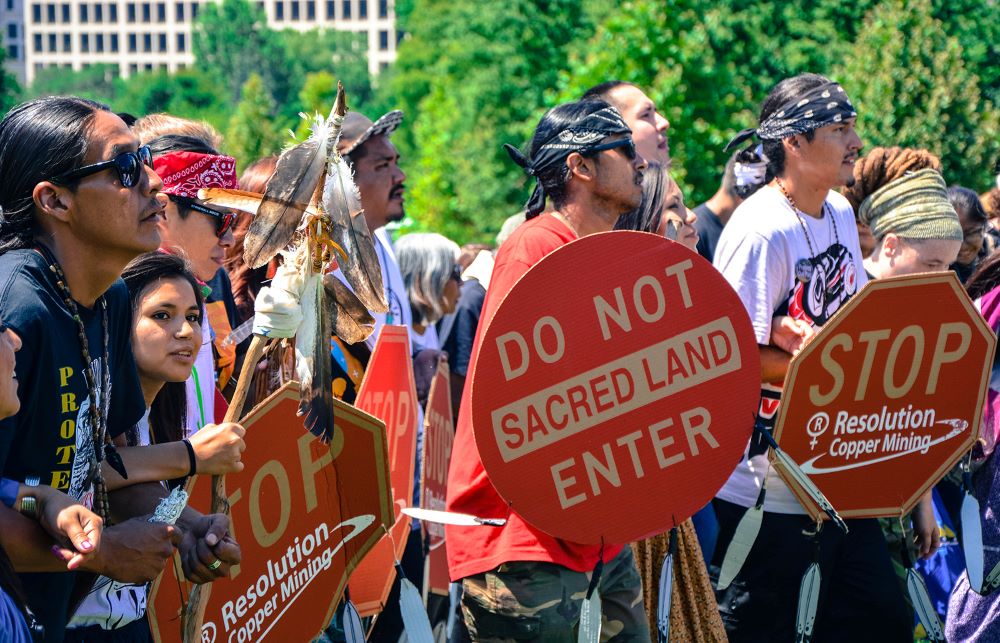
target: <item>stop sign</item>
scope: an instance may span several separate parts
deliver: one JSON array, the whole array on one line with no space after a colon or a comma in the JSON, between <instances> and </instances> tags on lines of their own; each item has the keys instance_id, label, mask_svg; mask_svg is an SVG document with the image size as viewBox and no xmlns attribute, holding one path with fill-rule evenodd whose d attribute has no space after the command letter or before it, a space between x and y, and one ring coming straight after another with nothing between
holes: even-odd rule
<instances>
[{"instance_id":1,"label":"stop sign","mask_svg":"<svg viewBox=\"0 0 1000 643\"><path fill-rule=\"evenodd\" d=\"M973 306L954 273L907 275L869 282L790 363L776 425L774 437L845 518L897 516L912 509L921 496L943 476L971 448L978 436L980 419L997 338ZM780 466L778 472L813 517L826 516Z\"/></svg>"}]
</instances>

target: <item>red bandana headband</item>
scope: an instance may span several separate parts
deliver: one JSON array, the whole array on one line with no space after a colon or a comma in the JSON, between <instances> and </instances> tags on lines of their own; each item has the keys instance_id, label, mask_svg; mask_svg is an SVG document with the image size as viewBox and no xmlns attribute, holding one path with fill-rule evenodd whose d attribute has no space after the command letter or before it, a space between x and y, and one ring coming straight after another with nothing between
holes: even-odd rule
<instances>
[{"instance_id":1,"label":"red bandana headband","mask_svg":"<svg viewBox=\"0 0 1000 643\"><path fill-rule=\"evenodd\" d=\"M235 158L227 156L182 151L169 153L154 159L153 167L164 183L163 193L192 198L198 198L198 189L213 187L238 189Z\"/></svg>"}]
</instances>

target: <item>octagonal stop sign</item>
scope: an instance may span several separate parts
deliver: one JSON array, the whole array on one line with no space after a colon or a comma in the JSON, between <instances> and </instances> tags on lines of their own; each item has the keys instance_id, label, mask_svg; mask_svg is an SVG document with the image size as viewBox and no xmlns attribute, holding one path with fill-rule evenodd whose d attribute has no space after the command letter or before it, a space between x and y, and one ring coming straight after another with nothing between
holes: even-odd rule
<instances>
[{"instance_id":1,"label":"octagonal stop sign","mask_svg":"<svg viewBox=\"0 0 1000 643\"><path fill-rule=\"evenodd\" d=\"M977 437L997 338L969 300L954 273L908 275L869 282L790 363L775 430L776 442L796 461L844 518L889 517L910 511L919 499L971 448ZM825 519L825 515L780 466L779 473L812 516Z\"/></svg>"}]
</instances>

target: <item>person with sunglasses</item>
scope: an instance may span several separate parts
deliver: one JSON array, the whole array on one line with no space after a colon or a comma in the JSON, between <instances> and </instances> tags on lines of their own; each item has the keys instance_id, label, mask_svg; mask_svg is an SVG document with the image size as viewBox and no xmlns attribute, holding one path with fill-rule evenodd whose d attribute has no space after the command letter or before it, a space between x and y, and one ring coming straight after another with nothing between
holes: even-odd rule
<instances>
[{"instance_id":1,"label":"person with sunglasses","mask_svg":"<svg viewBox=\"0 0 1000 643\"><path fill-rule=\"evenodd\" d=\"M47 97L16 106L0 122L0 304L5 323L22 345L15 368L20 410L0 423L0 465L3 477L34 486L49 486L64 492L98 514L104 522L100 548L78 567L124 582L153 581L178 546L187 576L198 583L227 575L231 564L239 561L239 547L228 538L228 520L223 516L205 516L187 508L175 526L149 523L148 516L167 493L158 483L137 484L109 491L104 473L113 469L126 472L120 450L125 448L125 435L143 415L144 405L131 348L129 295L119 275L130 259L158 247L163 210L162 183L148 163L149 155L123 121L102 104L73 97ZM87 590L89 577L66 571L72 552L51 549L53 541L34 521L0 503L0 539L18 572L28 604L46 630L46 640L61 641L72 603ZM207 550L220 562L212 568L193 554ZM20 509L29 514L32 502Z\"/></svg>"},{"instance_id":2,"label":"person with sunglasses","mask_svg":"<svg viewBox=\"0 0 1000 643\"><path fill-rule=\"evenodd\" d=\"M215 421L215 398L217 390L224 387L233 372L236 359L235 346L223 346L223 340L238 323L230 282L222 268L227 250L234 245L233 229L237 214L206 205L197 198L199 189L216 187L238 189L235 159L220 154L207 140L191 135L166 134L150 141L154 158L153 165L164 184L163 192L168 196L164 220L160 222L161 248L168 252L183 255L190 264L195 277L208 286L201 345L195 366L188 382L188 431L193 432Z\"/></svg>"},{"instance_id":3,"label":"person with sunglasses","mask_svg":"<svg viewBox=\"0 0 1000 643\"><path fill-rule=\"evenodd\" d=\"M589 584L588 574L600 557L606 563L598 589L602 603L602 620L616 631L615 640L650 640L640 581L631 549L621 544L583 545L554 538L525 523L496 492L484 468L474 439L470 402L472 382L467 379L456 427L456 433L448 477L446 510L480 516L510 516L504 526L490 529L446 526L449 576L463 584L462 614L472 640L576 641L582 601L567 598L585 595ZM559 105L546 113L538 123L527 154L505 145L513 160L538 181L526 208L526 220L499 248L481 318L490 320L511 288L531 267L558 248L582 236L611 230L620 216L639 206L642 195L642 177L647 161L636 152L629 128L615 107L596 99ZM486 325L480 324L469 368L473 373Z\"/></svg>"}]
</instances>

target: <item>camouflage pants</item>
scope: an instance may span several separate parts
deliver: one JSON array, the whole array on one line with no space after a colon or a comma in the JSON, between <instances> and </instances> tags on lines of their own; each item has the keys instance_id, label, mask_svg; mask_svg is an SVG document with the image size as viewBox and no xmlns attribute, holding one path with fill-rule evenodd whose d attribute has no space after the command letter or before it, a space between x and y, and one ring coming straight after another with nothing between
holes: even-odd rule
<instances>
[{"instance_id":1,"label":"camouflage pants","mask_svg":"<svg viewBox=\"0 0 1000 643\"><path fill-rule=\"evenodd\" d=\"M500 566L496 570L463 579L462 612L472 640L494 643L513 641L576 642L581 609L590 581L591 573L576 572L554 563L538 562L511 562ZM649 641L650 636L643 604L642 586L631 548L626 546L619 555L605 565L598 588L601 597L602 617L601 641L619 643Z\"/></svg>"}]
</instances>

